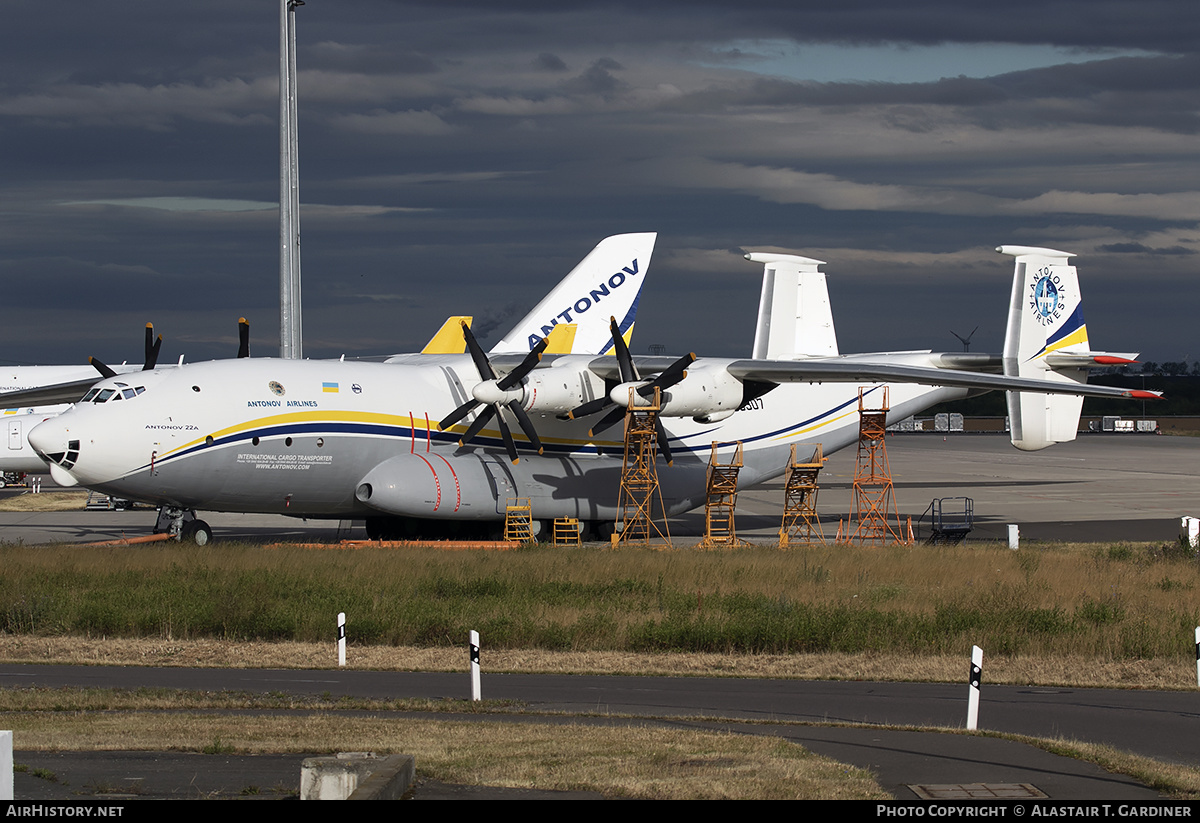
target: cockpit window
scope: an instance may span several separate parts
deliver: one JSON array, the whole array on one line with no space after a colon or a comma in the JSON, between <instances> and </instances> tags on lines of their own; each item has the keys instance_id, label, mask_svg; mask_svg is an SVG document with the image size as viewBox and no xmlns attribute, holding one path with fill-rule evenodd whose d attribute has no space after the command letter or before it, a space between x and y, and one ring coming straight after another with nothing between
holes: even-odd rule
<instances>
[{"instance_id":1,"label":"cockpit window","mask_svg":"<svg viewBox=\"0 0 1200 823\"><path fill-rule=\"evenodd\" d=\"M92 402L97 404L125 399L131 399L146 392L145 387L141 386L131 388L124 384L117 384L123 388L113 389L91 389L84 397L81 402Z\"/></svg>"}]
</instances>

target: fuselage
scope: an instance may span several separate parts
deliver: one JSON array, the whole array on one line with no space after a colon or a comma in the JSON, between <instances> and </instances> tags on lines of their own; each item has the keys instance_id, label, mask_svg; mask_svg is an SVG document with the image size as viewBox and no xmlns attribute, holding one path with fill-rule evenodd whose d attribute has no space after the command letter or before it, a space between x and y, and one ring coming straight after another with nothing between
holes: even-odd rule
<instances>
[{"instance_id":1,"label":"fuselage","mask_svg":"<svg viewBox=\"0 0 1200 823\"><path fill-rule=\"evenodd\" d=\"M470 420L440 432L437 424L467 399L480 378L468 356L437 355L397 364L263 359L209 362L119 376L95 385L114 390L100 403L100 394L37 426L29 439L60 477L118 496L179 508L239 512L274 512L310 517L343 518L385 514L453 519L498 519L510 497L529 497L539 517L609 518L615 513L623 445L621 425L590 438L591 418L564 421L529 398L529 415L546 449L538 456L518 431L519 464L510 464L494 421L464 448L457 443ZM698 423L690 417L663 417L675 463L658 469L666 509L675 514L703 504L711 442L744 442L743 488L784 474L791 444L822 444L826 455L858 440L858 386L854 383L782 384L718 423ZM606 385L586 367L595 358L566 356L535 372L545 389L557 383L584 400L601 395ZM891 419L900 419L937 403L965 395L965 390L912 385L890 386ZM876 386L867 395L868 408L881 395Z\"/></svg>"}]
</instances>

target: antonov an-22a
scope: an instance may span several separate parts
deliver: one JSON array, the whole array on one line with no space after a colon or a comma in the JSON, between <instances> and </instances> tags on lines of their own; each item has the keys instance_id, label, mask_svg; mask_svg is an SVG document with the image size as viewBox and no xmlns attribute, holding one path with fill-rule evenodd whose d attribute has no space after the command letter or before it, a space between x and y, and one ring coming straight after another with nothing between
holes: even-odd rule
<instances>
[{"instance_id":1,"label":"antonov an-22a","mask_svg":"<svg viewBox=\"0 0 1200 823\"><path fill-rule=\"evenodd\" d=\"M1077 274L1065 251L1006 245L997 250L1016 259L1004 350L1001 355L917 352L839 355L821 260L781 254L747 254L765 267L753 357L742 359L630 356L627 343L656 234L616 235L603 241L486 355L463 324L466 353L397 355L384 363L256 358L190 364L101 380L74 408L37 426L29 438L60 484L73 484L160 506L159 525L206 543L212 534L195 511L276 513L309 518L365 518L372 537L394 537L430 521L501 522L510 497L529 498L536 520L570 517L599 525L616 519L625 407L660 389L662 406L660 483L666 511L673 516L703 504L711 442L744 443L743 488L783 475L792 445L822 444L825 455L857 441L859 388L867 385L868 403L888 385L891 421L982 390L1007 390L1013 444L1026 451L1074 439L1083 396L1141 397L1144 393L1085 384L1088 367L1133 360L1135 355L1091 352L1083 319ZM574 324L572 354L546 354L544 339L560 324Z\"/></svg>"}]
</instances>

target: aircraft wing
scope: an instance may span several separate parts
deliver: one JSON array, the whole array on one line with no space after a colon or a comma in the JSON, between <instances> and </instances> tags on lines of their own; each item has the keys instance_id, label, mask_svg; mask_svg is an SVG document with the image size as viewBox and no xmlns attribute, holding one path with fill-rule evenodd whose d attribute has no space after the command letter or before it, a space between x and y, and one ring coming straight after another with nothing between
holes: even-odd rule
<instances>
[{"instance_id":1,"label":"aircraft wing","mask_svg":"<svg viewBox=\"0 0 1200 823\"><path fill-rule=\"evenodd\" d=\"M74 403L80 400L92 386L104 378L98 374L91 378L4 393L0 393L0 408L9 408L57 405L67 403Z\"/></svg>"},{"instance_id":2,"label":"aircraft wing","mask_svg":"<svg viewBox=\"0 0 1200 823\"><path fill-rule=\"evenodd\" d=\"M846 359L817 359L793 361L745 359L731 362L726 366L727 372L740 380L778 383L801 382L857 382L862 383L895 382L985 390L1002 390L1097 397L1157 399L1162 393L1079 383L1068 383L932 367L862 361Z\"/></svg>"}]
</instances>

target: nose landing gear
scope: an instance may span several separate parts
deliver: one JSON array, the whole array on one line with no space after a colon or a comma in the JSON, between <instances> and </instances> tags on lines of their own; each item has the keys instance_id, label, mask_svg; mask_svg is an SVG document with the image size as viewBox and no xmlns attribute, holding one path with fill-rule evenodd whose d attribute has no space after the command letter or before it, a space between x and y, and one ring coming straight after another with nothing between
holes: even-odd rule
<instances>
[{"instance_id":1,"label":"nose landing gear","mask_svg":"<svg viewBox=\"0 0 1200 823\"><path fill-rule=\"evenodd\" d=\"M198 546L207 546L213 541L213 533L211 527L204 521L197 518L194 510L186 510L173 507L164 506L159 508L157 522L155 528L155 533L167 533L176 541L193 543Z\"/></svg>"}]
</instances>

